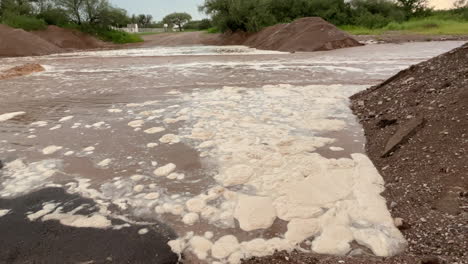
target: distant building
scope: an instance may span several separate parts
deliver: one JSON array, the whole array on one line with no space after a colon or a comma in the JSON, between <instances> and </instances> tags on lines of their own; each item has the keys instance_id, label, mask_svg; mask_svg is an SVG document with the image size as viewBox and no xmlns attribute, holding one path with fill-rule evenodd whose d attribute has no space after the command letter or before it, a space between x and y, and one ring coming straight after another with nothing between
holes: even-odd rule
<instances>
[{"instance_id":1,"label":"distant building","mask_svg":"<svg viewBox=\"0 0 468 264\"><path fill-rule=\"evenodd\" d=\"M138 24L128 24L127 27L128 31L126 32L133 33L138 33L139 31Z\"/></svg>"}]
</instances>

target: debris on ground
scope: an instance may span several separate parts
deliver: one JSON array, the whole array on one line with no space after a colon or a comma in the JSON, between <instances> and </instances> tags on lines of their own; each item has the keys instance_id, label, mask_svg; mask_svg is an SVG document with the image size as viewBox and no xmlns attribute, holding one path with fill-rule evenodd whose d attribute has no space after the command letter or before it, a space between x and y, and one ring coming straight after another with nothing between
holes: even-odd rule
<instances>
[{"instance_id":1,"label":"debris on ground","mask_svg":"<svg viewBox=\"0 0 468 264\"><path fill-rule=\"evenodd\" d=\"M0 71L0 80L8 79L16 77L28 75L33 73L45 71L45 69L39 64L32 63L28 63L28 64L18 66L2 71Z\"/></svg>"}]
</instances>

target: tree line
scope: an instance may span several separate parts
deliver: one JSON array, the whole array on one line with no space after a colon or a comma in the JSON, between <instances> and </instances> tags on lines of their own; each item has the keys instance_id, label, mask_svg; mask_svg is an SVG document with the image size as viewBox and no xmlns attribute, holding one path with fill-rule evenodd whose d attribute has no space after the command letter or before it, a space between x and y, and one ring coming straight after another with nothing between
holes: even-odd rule
<instances>
[{"instance_id":1,"label":"tree line","mask_svg":"<svg viewBox=\"0 0 468 264\"><path fill-rule=\"evenodd\" d=\"M47 25L67 26L72 25L77 25L81 27L124 27L128 24L137 24L141 27L146 28L162 28L164 23L172 26L177 25L180 30L184 28L196 30L209 29L212 25L210 19L205 19L198 21L191 21L192 17L186 13L174 13L167 15L161 22L155 22L150 14L137 14L129 15L126 10L114 6L107 0L0 0L0 22L7 22L13 26L23 28L27 30L35 30L43 28Z\"/></svg>"},{"instance_id":2,"label":"tree line","mask_svg":"<svg viewBox=\"0 0 468 264\"><path fill-rule=\"evenodd\" d=\"M104 26L112 26L121 27L131 23L135 23L143 26L147 26L153 23L153 19L151 15L142 14L129 16L126 10L114 6L107 0L0 0L0 15L3 19L17 16L34 17L43 20L46 24L63 26L61 25L74 24L80 25L84 24Z\"/></svg>"},{"instance_id":3,"label":"tree line","mask_svg":"<svg viewBox=\"0 0 468 264\"><path fill-rule=\"evenodd\" d=\"M402 22L417 17L421 17L431 15L433 11L428 5L428 0L313 0L205 0L204 4L200 6L200 10L211 16L213 25L222 31L235 31L239 30L253 32L260 30L264 27L280 23L287 23L301 17L318 16L336 25L354 25L363 26L369 28L380 28L385 26L392 22ZM468 0L457 0L457 7L465 12L466 17L468 20L468 11L466 11L466 5Z\"/></svg>"}]
</instances>

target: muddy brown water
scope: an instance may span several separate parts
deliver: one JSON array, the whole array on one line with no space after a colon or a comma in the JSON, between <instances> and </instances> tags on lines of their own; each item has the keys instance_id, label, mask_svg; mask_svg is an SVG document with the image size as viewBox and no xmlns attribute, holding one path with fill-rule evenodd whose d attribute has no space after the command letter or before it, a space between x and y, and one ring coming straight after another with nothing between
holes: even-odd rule
<instances>
[{"instance_id":1,"label":"muddy brown water","mask_svg":"<svg viewBox=\"0 0 468 264\"><path fill-rule=\"evenodd\" d=\"M49 159L59 159L63 161L62 174L53 176L54 183L66 184L76 178L90 179L93 188L98 188L116 177L127 178L135 174L152 175L156 164L163 165L172 162L186 177L184 181L158 179L157 189L168 196L176 194L199 194L215 183L212 177L216 170L216 165L201 157L199 152L184 141L173 145L162 144L158 140L162 135L170 133L177 134L185 126L184 121L166 125L162 120L172 115L186 104L182 98L198 91L207 91L228 86L235 86L257 89L264 85L289 84L296 86L341 84L344 89L358 85L363 89L387 78L410 65L417 63L461 45L461 42L434 42L430 43L418 43L374 45L323 52L293 54L252 50L240 47L225 48L196 46L192 47L156 47L141 49L75 53L40 57L0 59L0 69L31 62L38 63L47 68L44 72L18 78L0 81L0 114L21 111L25 114L0 123L0 159L6 162L21 159L27 163ZM364 139L362 129L347 109L342 109L348 125L343 131L323 133L318 135L337 139L334 145L344 148L341 152L319 149L319 153L328 158L349 157L350 153L364 152ZM258 237L270 238L284 233L286 222L277 220L270 229L256 232L243 232L237 228L214 230L217 237L223 234L237 234L241 241ZM210 229L204 221L189 227L182 224L172 215L154 218L147 215L129 215L137 220L165 222L181 236L189 231L206 230ZM145 134L127 125L131 121L142 117L138 114L157 104L157 108L166 111L153 115L150 127L145 124L143 130L152 127L165 127L166 131L155 134ZM12 202L11 208L21 207L29 193L20 193ZM62 146L61 150L49 155L43 155L42 149L51 145ZM0 218L0 230L7 228L12 218ZM112 159L111 165L104 168L95 165L105 159ZM36 126L31 124L40 121L48 122L45 126ZM148 148L147 143L159 143L158 147ZM59 122L62 117L73 116L70 120ZM107 109L119 109L123 112L111 113ZM68 199L64 193L54 200ZM138 253L138 243L130 244ZM158 103L144 105L141 103L154 101ZM80 239L86 240L87 234L81 234ZM36 207L45 200L37 199ZM83 151L88 147L93 147L94 151ZM166 229L154 228L155 233ZM64 154L71 151L75 152L71 155Z\"/></svg>"}]
</instances>

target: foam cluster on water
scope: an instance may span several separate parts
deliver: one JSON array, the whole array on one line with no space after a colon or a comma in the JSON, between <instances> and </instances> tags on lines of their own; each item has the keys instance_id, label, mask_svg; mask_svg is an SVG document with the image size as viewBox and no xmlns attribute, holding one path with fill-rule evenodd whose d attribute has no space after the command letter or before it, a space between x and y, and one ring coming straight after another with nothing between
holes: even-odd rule
<instances>
[{"instance_id":1,"label":"foam cluster on water","mask_svg":"<svg viewBox=\"0 0 468 264\"><path fill-rule=\"evenodd\" d=\"M205 90L196 89L187 94L170 91L164 108L159 101L127 104L104 110L113 115L125 114L125 127L135 133L151 137L142 147L156 150L161 145L170 148L185 144L198 151L205 169L201 177L210 177L209 184L200 192L190 191L193 183L193 190L200 189L198 181L176 166L177 160L167 160L161 164L151 161L152 169L140 175L122 175L94 187L89 179L74 178L63 187L70 193L93 199L100 210L88 216L77 214L78 209L65 212L59 203L44 204L42 210L29 214L30 221L59 220L62 224L79 227L120 228L125 226L113 226L109 219L117 217L130 224L132 218L151 220L171 219L169 225L179 232L180 237L168 243L176 254L190 253L208 262L239 263L242 258L268 256L276 251L298 249L326 254L346 255L352 250L351 241L367 247L379 256L391 256L404 249L406 242L394 224L381 193L384 189L384 182L370 160L364 154L356 153L349 156L338 140L328 135L349 130L349 121L353 117L348 107L348 96L366 87L360 86L306 86L276 85L257 88L233 87ZM0 195L10 197L53 183L51 178L60 167L60 161L49 160L28 164L19 160L6 164L6 175ZM275 237L248 239L232 233L233 228L245 233L269 229L280 220L287 225L285 232ZM96 167L107 168L118 162L112 158L96 160ZM167 189L168 184L183 184L188 187L178 194ZM62 147L50 146L42 150L43 154L59 153ZM328 158L320 154L322 150L335 151L341 158ZM81 150L92 155L96 148L90 146ZM140 235L147 234L142 229Z\"/></svg>"},{"instance_id":2,"label":"foam cluster on water","mask_svg":"<svg viewBox=\"0 0 468 264\"><path fill-rule=\"evenodd\" d=\"M310 250L318 253L344 255L351 250L350 242L354 241L371 249L376 255L383 256L395 255L403 249L406 242L394 225L384 199L379 195L383 190L383 180L371 162L365 155L356 153L347 158L328 159L315 152L335 142L333 138L321 137L316 134L346 129L348 95L360 88L337 86L318 86L298 87L279 85L253 89L232 87L206 92L196 92L192 94L190 115L191 126L181 129L184 139L200 151L202 156L216 164L218 172L214 178L218 184L208 191L190 199L185 204L186 211L195 219L195 214L217 228L232 228L238 226L245 231L267 229L272 226L276 219L287 221L287 231L283 236L270 239L259 238L251 241L241 241L225 237L210 239L197 235L197 230L169 243L175 252L191 251L200 258L233 263L237 263L243 258L268 255L277 250L292 250L307 239L312 239ZM216 248L230 248L222 254Z\"/></svg>"}]
</instances>

